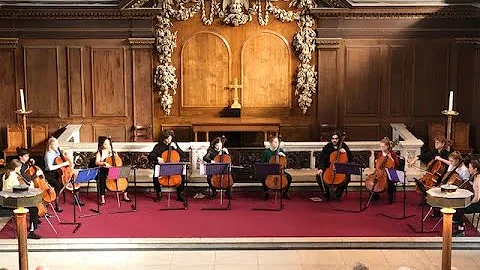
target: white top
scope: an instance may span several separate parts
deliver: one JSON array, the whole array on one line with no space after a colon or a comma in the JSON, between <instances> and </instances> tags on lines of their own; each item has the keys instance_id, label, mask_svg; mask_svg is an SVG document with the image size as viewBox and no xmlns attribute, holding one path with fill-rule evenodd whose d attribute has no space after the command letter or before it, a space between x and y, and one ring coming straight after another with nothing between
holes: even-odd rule
<instances>
[{"instance_id":1,"label":"white top","mask_svg":"<svg viewBox=\"0 0 480 270\"><path fill-rule=\"evenodd\" d=\"M3 191L11 191L13 190L13 186L20 185L18 178L19 177L15 171L11 172L9 172L8 175L6 174L3 175ZM30 184L30 187L34 188L33 180Z\"/></svg>"},{"instance_id":2,"label":"white top","mask_svg":"<svg viewBox=\"0 0 480 270\"><path fill-rule=\"evenodd\" d=\"M470 174L467 167L463 164L460 166L455 170L459 175L463 181L465 181L469 180L470 176ZM454 167L453 165L449 165L447 172L448 172L452 171Z\"/></svg>"}]
</instances>

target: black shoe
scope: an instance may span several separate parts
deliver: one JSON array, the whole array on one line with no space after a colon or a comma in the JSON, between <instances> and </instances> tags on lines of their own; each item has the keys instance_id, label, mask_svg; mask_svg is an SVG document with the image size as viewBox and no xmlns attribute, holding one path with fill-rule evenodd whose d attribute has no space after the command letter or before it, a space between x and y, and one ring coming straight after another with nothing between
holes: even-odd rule
<instances>
[{"instance_id":1,"label":"black shoe","mask_svg":"<svg viewBox=\"0 0 480 270\"><path fill-rule=\"evenodd\" d=\"M42 223L42 222L43 221L39 220L35 223L38 225ZM48 215L47 213L46 215Z\"/></svg>"},{"instance_id":2,"label":"black shoe","mask_svg":"<svg viewBox=\"0 0 480 270\"><path fill-rule=\"evenodd\" d=\"M183 193L178 193L177 196L177 201L184 202L185 202L185 197Z\"/></svg>"},{"instance_id":3,"label":"black shoe","mask_svg":"<svg viewBox=\"0 0 480 270\"><path fill-rule=\"evenodd\" d=\"M379 201L380 197L380 195L376 193L375 192L372 196L372 201Z\"/></svg>"},{"instance_id":4,"label":"black shoe","mask_svg":"<svg viewBox=\"0 0 480 270\"><path fill-rule=\"evenodd\" d=\"M228 190L225 192L225 197L226 195L227 199L231 200L232 199L231 192L232 191Z\"/></svg>"},{"instance_id":5,"label":"black shoe","mask_svg":"<svg viewBox=\"0 0 480 270\"><path fill-rule=\"evenodd\" d=\"M465 231L463 230L458 230L451 236L456 237L465 237Z\"/></svg>"},{"instance_id":6,"label":"black shoe","mask_svg":"<svg viewBox=\"0 0 480 270\"><path fill-rule=\"evenodd\" d=\"M158 202L162 200L162 193L160 192L156 192L156 196L154 200L156 202Z\"/></svg>"},{"instance_id":7,"label":"black shoe","mask_svg":"<svg viewBox=\"0 0 480 270\"><path fill-rule=\"evenodd\" d=\"M269 194L270 193L266 192L264 194L264 200L268 200L269 198Z\"/></svg>"},{"instance_id":8,"label":"black shoe","mask_svg":"<svg viewBox=\"0 0 480 270\"><path fill-rule=\"evenodd\" d=\"M27 237L29 239L41 239L41 236L40 236L33 231L30 231Z\"/></svg>"},{"instance_id":9,"label":"black shoe","mask_svg":"<svg viewBox=\"0 0 480 270\"><path fill-rule=\"evenodd\" d=\"M59 213L63 212L63 209L59 208L61 207L56 206L55 209L56 212Z\"/></svg>"},{"instance_id":10,"label":"black shoe","mask_svg":"<svg viewBox=\"0 0 480 270\"><path fill-rule=\"evenodd\" d=\"M282 198L288 200L290 200L290 197L289 197L287 192L283 192L282 194Z\"/></svg>"},{"instance_id":11,"label":"black shoe","mask_svg":"<svg viewBox=\"0 0 480 270\"><path fill-rule=\"evenodd\" d=\"M215 190L213 190L209 197L209 199L215 199L217 195L217 191Z\"/></svg>"}]
</instances>

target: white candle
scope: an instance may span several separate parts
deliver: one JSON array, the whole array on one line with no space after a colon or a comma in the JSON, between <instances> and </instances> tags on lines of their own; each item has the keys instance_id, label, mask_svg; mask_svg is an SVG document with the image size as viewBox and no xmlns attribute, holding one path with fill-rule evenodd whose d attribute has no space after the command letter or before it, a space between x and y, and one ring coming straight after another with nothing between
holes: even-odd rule
<instances>
[{"instance_id":1,"label":"white candle","mask_svg":"<svg viewBox=\"0 0 480 270\"><path fill-rule=\"evenodd\" d=\"M25 102L24 93L23 89L20 89L20 94L21 104L21 108L22 112L25 112L26 108L25 110Z\"/></svg>"},{"instance_id":2,"label":"white candle","mask_svg":"<svg viewBox=\"0 0 480 270\"><path fill-rule=\"evenodd\" d=\"M450 91L449 100L448 111L452 111L453 109L453 91Z\"/></svg>"}]
</instances>

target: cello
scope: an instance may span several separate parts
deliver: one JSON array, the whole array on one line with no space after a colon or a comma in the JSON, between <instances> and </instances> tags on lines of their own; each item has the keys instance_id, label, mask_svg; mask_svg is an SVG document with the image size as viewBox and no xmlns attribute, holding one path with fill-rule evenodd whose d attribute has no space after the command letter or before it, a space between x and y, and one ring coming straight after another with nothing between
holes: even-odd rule
<instances>
[{"instance_id":1,"label":"cello","mask_svg":"<svg viewBox=\"0 0 480 270\"><path fill-rule=\"evenodd\" d=\"M212 175L211 179L211 183L214 188L219 189L227 190L231 188L233 185L233 178L231 174L219 174L217 175ZM220 149L220 154L214 157L214 162L217 163L226 163L231 164L232 162L231 156L227 154L225 154L223 150L223 146L226 140L225 136L222 136L221 141L222 145L222 149Z\"/></svg>"},{"instance_id":2,"label":"cello","mask_svg":"<svg viewBox=\"0 0 480 270\"><path fill-rule=\"evenodd\" d=\"M125 192L128 187L128 180L125 178L121 178L115 179L107 178L106 181L106 187L109 191L116 192ZM113 145L110 139L111 156L106 157L105 162L111 165L112 167L121 166L123 165L123 161L118 155L117 156L113 150Z\"/></svg>"},{"instance_id":3,"label":"cello","mask_svg":"<svg viewBox=\"0 0 480 270\"><path fill-rule=\"evenodd\" d=\"M45 216L47 214L47 210L43 202L41 202L35 206L38 210L38 216L41 217ZM30 184L21 174L17 173L16 173L19 183L22 183L28 187L30 186ZM42 193L42 197L43 199L43 195Z\"/></svg>"},{"instance_id":4,"label":"cello","mask_svg":"<svg viewBox=\"0 0 480 270\"><path fill-rule=\"evenodd\" d=\"M161 158L163 159L165 163L173 163L180 162L180 155L178 151L174 150L172 146L172 142L171 141L168 145L168 150L166 150L161 154ZM158 180L160 182L161 186L170 187L177 187L182 183L182 179L181 175L171 175L167 176L160 176ZM173 139L174 134L173 129L170 133Z\"/></svg>"},{"instance_id":5,"label":"cello","mask_svg":"<svg viewBox=\"0 0 480 270\"><path fill-rule=\"evenodd\" d=\"M434 160L430 161L427 167L426 173L424 174L420 180L424 185L427 190L433 187L438 185L438 181L445 173L445 167L443 163L439 160L432 159ZM421 193L420 189L417 184L416 191L419 193Z\"/></svg>"},{"instance_id":6,"label":"cello","mask_svg":"<svg viewBox=\"0 0 480 270\"><path fill-rule=\"evenodd\" d=\"M348 157L346 152L341 152L342 146L346 135L343 131L342 136L337 149L335 152L331 153L329 159L330 165L325 171L323 178L324 183L328 185L341 185L346 179L346 175L344 174L337 174L335 170L335 163L347 163L348 161Z\"/></svg>"},{"instance_id":7,"label":"cello","mask_svg":"<svg viewBox=\"0 0 480 270\"><path fill-rule=\"evenodd\" d=\"M287 164L287 160L285 156L281 156L279 155L279 151L281 143L281 137L280 135L278 136L279 144L275 152L275 155L270 158L269 163L281 164L280 165L280 175L267 175L266 179L265 180L265 184L268 188L268 189L276 191L285 189L288 183L287 177L284 173L284 169L286 168Z\"/></svg>"},{"instance_id":8,"label":"cello","mask_svg":"<svg viewBox=\"0 0 480 270\"><path fill-rule=\"evenodd\" d=\"M53 187L50 186L46 180L43 174L39 176L37 175L37 171L41 170L40 169L39 167L34 165L29 162L27 163L28 167L28 168L25 172L27 176L32 177L30 176L35 176L34 180L33 178L34 187L39 189L42 190L42 196L43 202L47 204L52 202L55 201L56 197L56 193Z\"/></svg>"},{"instance_id":9,"label":"cello","mask_svg":"<svg viewBox=\"0 0 480 270\"><path fill-rule=\"evenodd\" d=\"M388 178L387 173L385 169L388 168L393 168L395 165L393 159L389 158L388 153L386 156L382 156L375 160L375 170L373 173L369 174L365 182L366 189L372 192L378 193L383 192L386 188L388 184ZM390 143L389 151L398 144L398 139Z\"/></svg>"},{"instance_id":10,"label":"cello","mask_svg":"<svg viewBox=\"0 0 480 270\"><path fill-rule=\"evenodd\" d=\"M69 164L68 166L64 166L58 169L57 170L61 176L61 180L66 189L71 191L74 189L73 188L70 182L69 184L71 178L74 174L73 168L74 164L72 160L63 154L59 147L58 150L60 155L55 159L55 160L54 164L57 165L66 162L70 163ZM80 184L79 183L75 183L75 189L79 189L80 188Z\"/></svg>"}]
</instances>

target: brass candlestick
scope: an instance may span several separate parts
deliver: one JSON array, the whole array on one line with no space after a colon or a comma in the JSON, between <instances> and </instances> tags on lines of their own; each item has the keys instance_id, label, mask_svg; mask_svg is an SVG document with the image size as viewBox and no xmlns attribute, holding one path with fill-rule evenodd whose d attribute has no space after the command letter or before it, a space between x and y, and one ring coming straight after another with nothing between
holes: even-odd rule
<instances>
[{"instance_id":1,"label":"brass candlestick","mask_svg":"<svg viewBox=\"0 0 480 270\"><path fill-rule=\"evenodd\" d=\"M25 111L20 109L14 112L18 114L19 115L21 115L22 119L23 137L23 147L28 149L27 134L27 115L31 114L32 112L32 110Z\"/></svg>"},{"instance_id":2,"label":"brass candlestick","mask_svg":"<svg viewBox=\"0 0 480 270\"><path fill-rule=\"evenodd\" d=\"M447 135L446 139L449 140L451 140L452 125L453 117L459 115L459 112L458 112L454 110L444 110L440 112L447 117L447 122L446 131Z\"/></svg>"}]
</instances>

